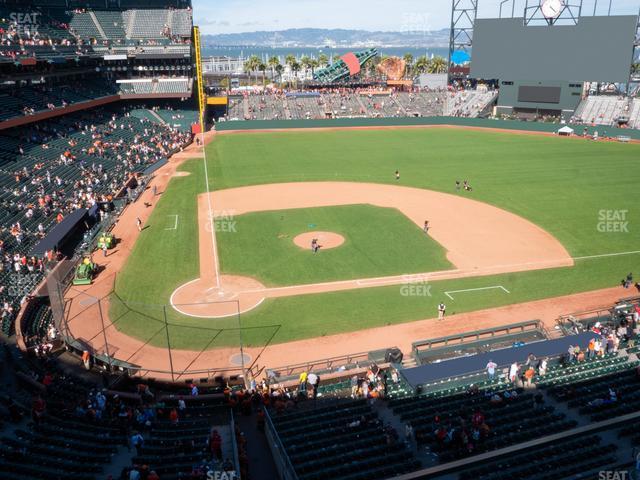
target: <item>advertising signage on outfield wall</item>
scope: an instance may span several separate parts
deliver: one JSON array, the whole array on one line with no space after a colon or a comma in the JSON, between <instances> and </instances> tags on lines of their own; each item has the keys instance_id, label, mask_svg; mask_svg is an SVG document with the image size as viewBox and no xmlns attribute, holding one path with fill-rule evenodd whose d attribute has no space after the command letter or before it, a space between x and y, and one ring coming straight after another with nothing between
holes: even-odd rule
<instances>
[{"instance_id":1,"label":"advertising signage on outfield wall","mask_svg":"<svg viewBox=\"0 0 640 480\"><path fill-rule=\"evenodd\" d=\"M576 25L526 26L522 18L490 19L478 19L475 24L471 68L471 76L475 78L517 81L562 81L571 82L594 81L627 83L630 71L638 16L597 16L593 17L581 17Z\"/></svg>"}]
</instances>

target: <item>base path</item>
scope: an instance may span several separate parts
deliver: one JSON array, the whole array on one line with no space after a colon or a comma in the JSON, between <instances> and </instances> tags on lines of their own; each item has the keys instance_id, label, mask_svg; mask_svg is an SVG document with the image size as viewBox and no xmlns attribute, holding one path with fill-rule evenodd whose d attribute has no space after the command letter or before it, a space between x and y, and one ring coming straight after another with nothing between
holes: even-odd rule
<instances>
[{"instance_id":1,"label":"base path","mask_svg":"<svg viewBox=\"0 0 640 480\"><path fill-rule=\"evenodd\" d=\"M411 277L426 281L479 276L539 269L572 266L574 262L562 244L550 234L528 220L499 208L469 198L468 194L455 195L415 188L392 185L343 182L307 182L262 185L229 189L198 196L201 277L179 287L172 295L171 302L175 309L185 315L208 318L218 318L249 310L260 304L264 299L407 283L407 275L402 275L269 288L261 286L255 279L234 276L228 281L217 273L214 267L219 262L216 258L215 237L211 231L211 204L216 211L238 215L253 212L360 204L397 209L421 228L425 220L429 220L429 235L447 250L447 258L456 267L452 270L420 273Z\"/></svg>"}]
</instances>

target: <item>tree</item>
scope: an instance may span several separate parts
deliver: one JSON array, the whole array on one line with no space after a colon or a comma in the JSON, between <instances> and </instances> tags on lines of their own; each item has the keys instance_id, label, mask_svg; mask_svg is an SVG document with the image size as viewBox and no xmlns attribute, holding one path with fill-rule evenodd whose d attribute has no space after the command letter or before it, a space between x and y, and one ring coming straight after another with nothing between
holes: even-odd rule
<instances>
[{"instance_id":1,"label":"tree","mask_svg":"<svg viewBox=\"0 0 640 480\"><path fill-rule=\"evenodd\" d=\"M311 67L311 58L305 55L301 57L299 62L300 66L304 69L304 73L306 77L308 71Z\"/></svg>"},{"instance_id":2,"label":"tree","mask_svg":"<svg viewBox=\"0 0 640 480\"><path fill-rule=\"evenodd\" d=\"M419 74L425 73L429 70L430 63L429 59L424 55L419 57L418 57L415 62L414 67L415 71Z\"/></svg>"},{"instance_id":3,"label":"tree","mask_svg":"<svg viewBox=\"0 0 640 480\"><path fill-rule=\"evenodd\" d=\"M314 70L320 66L319 60L315 59L311 59L310 65L311 69L311 71L312 77L316 71Z\"/></svg>"},{"instance_id":4,"label":"tree","mask_svg":"<svg viewBox=\"0 0 640 480\"><path fill-rule=\"evenodd\" d=\"M281 81L283 70L284 72L284 66L280 64L278 64L277 66L276 64L275 70L278 75L278 76Z\"/></svg>"},{"instance_id":5,"label":"tree","mask_svg":"<svg viewBox=\"0 0 640 480\"><path fill-rule=\"evenodd\" d=\"M434 74L442 74L447 72L447 60L440 56L435 56L429 63L428 72Z\"/></svg>"},{"instance_id":6,"label":"tree","mask_svg":"<svg viewBox=\"0 0 640 480\"><path fill-rule=\"evenodd\" d=\"M296 61L289 65L294 76L294 81L297 89L297 83L298 79L297 74L300 70L301 68L301 64Z\"/></svg>"},{"instance_id":7,"label":"tree","mask_svg":"<svg viewBox=\"0 0 640 480\"><path fill-rule=\"evenodd\" d=\"M286 65L287 65L291 66L296 60L295 56L291 54L287 54L289 55L286 55L285 60Z\"/></svg>"},{"instance_id":8,"label":"tree","mask_svg":"<svg viewBox=\"0 0 640 480\"><path fill-rule=\"evenodd\" d=\"M325 67L328 65L329 61L329 59L327 55L322 53L318 56L318 60L319 67Z\"/></svg>"},{"instance_id":9,"label":"tree","mask_svg":"<svg viewBox=\"0 0 640 480\"><path fill-rule=\"evenodd\" d=\"M259 66L261 63L260 59L257 55L253 55L247 59L244 64L244 70L250 77L251 73L253 73L257 71ZM257 83L257 76L256 74L255 83Z\"/></svg>"},{"instance_id":10,"label":"tree","mask_svg":"<svg viewBox=\"0 0 640 480\"><path fill-rule=\"evenodd\" d=\"M280 61L278 57L277 56L273 56L268 59L268 65L271 69L272 76L272 80L275 76L275 73L277 69L278 66L280 66Z\"/></svg>"},{"instance_id":11,"label":"tree","mask_svg":"<svg viewBox=\"0 0 640 480\"><path fill-rule=\"evenodd\" d=\"M404 60L406 64L407 75L410 75L412 70L414 60L414 56L410 53L406 53L403 57Z\"/></svg>"},{"instance_id":12,"label":"tree","mask_svg":"<svg viewBox=\"0 0 640 480\"><path fill-rule=\"evenodd\" d=\"M258 65L257 69L262 72L262 81L263 87L265 84L265 79L266 81L265 75L266 69L267 71L267 66L264 62L260 61Z\"/></svg>"}]
</instances>

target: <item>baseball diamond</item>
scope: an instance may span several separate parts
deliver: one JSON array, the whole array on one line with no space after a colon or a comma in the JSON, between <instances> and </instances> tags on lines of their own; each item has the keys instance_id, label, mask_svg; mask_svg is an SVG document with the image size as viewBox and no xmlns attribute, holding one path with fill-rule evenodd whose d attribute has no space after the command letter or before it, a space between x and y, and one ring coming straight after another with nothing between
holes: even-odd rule
<instances>
[{"instance_id":1,"label":"baseball diamond","mask_svg":"<svg viewBox=\"0 0 640 480\"><path fill-rule=\"evenodd\" d=\"M640 479L640 207L640 14L629 0L453 0L449 2L340 2L160 0L0 0L0 365L0 480L509 480Z\"/></svg>"}]
</instances>

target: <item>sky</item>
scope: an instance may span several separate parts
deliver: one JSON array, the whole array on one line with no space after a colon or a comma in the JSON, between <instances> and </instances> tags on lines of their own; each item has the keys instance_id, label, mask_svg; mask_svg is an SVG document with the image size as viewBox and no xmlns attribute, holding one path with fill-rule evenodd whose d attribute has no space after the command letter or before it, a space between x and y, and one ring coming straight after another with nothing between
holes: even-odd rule
<instances>
[{"instance_id":1,"label":"sky","mask_svg":"<svg viewBox=\"0 0 640 480\"><path fill-rule=\"evenodd\" d=\"M448 28L451 20L451 0L348 0L192 0L194 9L194 19L205 34L237 33L263 30L272 31L294 28L337 28L394 31L427 31ZM637 14L640 7L640 0L612 0L612 14ZM489 18L498 16L500 0L479 0L479 18ZM595 0L583 0L583 13L592 14ZM609 0L598 0L598 12L605 15L609 6ZM522 14L526 0L514 0L516 4L516 12ZM528 0L532 5L536 0Z\"/></svg>"}]
</instances>

